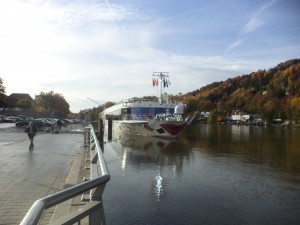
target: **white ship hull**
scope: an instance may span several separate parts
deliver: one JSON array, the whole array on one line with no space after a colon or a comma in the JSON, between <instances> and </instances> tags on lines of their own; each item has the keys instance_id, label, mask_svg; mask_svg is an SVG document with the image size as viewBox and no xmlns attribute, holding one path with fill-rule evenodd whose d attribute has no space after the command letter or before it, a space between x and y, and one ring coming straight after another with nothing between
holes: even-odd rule
<instances>
[{"instance_id":1,"label":"white ship hull","mask_svg":"<svg viewBox=\"0 0 300 225\"><path fill-rule=\"evenodd\" d=\"M133 134L145 136L153 136L160 137L175 138L180 132L187 124L187 122L183 121L154 121L156 120L150 121L133 121L135 120L127 121L119 121L115 120L117 121L113 121L113 132L118 133L122 135L129 134Z\"/></svg>"},{"instance_id":2,"label":"white ship hull","mask_svg":"<svg viewBox=\"0 0 300 225\"><path fill-rule=\"evenodd\" d=\"M104 133L111 132L117 135L120 134L122 135L129 134L160 137L175 138L180 132L189 122L189 120L184 120L181 114L176 113L176 109L177 105L173 104L162 104L155 102L147 102L131 102L121 103L113 106L103 111L100 116L104 124Z\"/></svg>"}]
</instances>

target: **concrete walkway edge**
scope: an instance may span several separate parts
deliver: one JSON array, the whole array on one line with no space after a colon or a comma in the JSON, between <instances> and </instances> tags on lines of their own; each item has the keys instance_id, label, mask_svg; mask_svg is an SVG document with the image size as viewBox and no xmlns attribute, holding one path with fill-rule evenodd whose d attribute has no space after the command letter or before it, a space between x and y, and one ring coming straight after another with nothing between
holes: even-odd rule
<instances>
[{"instance_id":1,"label":"concrete walkway edge","mask_svg":"<svg viewBox=\"0 0 300 225\"><path fill-rule=\"evenodd\" d=\"M85 160L86 153L86 149L82 144L80 148L77 152L71 168L65 183L62 189L66 189L82 182L86 172L84 169L86 163ZM60 218L70 212L75 210L78 205L86 205L84 204L86 203L81 201L81 196L76 196L76 197L66 201L56 206L55 210L51 219L51 223L52 222Z\"/></svg>"}]
</instances>

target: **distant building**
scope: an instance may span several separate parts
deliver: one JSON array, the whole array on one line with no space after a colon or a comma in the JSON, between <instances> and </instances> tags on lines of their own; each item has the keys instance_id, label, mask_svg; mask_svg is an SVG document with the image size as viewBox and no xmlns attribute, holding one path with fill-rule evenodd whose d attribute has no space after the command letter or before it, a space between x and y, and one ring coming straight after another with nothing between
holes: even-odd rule
<instances>
[{"instance_id":1,"label":"distant building","mask_svg":"<svg viewBox=\"0 0 300 225\"><path fill-rule=\"evenodd\" d=\"M242 116L243 118L244 119L242 120L249 121L251 116L248 114Z\"/></svg>"},{"instance_id":2,"label":"distant building","mask_svg":"<svg viewBox=\"0 0 300 225\"><path fill-rule=\"evenodd\" d=\"M202 118L206 118L207 120L208 116L209 118L210 112L206 111L202 111L200 114L201 119Z\"/></svg>"},{"instance_id":3,"label":"distant building","mask_svg":"<svg viewBox=\"0 0 300 225\"><path fill-rule=\"evenodd\" d=\"M31 101L33 101L33 100L29 94L21 93L12 93L12 94L6 97L6 101L10 106L14 106L18 101L23 99L27 99Z\"/></svg>"},{"instance_id":4,"label":"distant building","mask_svg":"<svg viewBox=\"0 0 300 225\"><path fill-rule=\"evenodd\" d=\"M245 114L247 113L238 110L234 110L232 113L231 118L232 116L232 121L238 122L239 121L249 121L251 116L250 114Z\"/></svg>"},{"instance_id":5,"label":"distant building","mask_svg":"<svg viewBox=\"0 0 300 225\"><path fill-rule=\"evenodd\" d=\"M29 101L33 101L32 97L29 94L25 93L12 93L11 95L7 96L5 95L2 101L1 102L1 107L14 107L16 103L20 100L24 99L28 99Z\"/></svg>"}]
</instances>

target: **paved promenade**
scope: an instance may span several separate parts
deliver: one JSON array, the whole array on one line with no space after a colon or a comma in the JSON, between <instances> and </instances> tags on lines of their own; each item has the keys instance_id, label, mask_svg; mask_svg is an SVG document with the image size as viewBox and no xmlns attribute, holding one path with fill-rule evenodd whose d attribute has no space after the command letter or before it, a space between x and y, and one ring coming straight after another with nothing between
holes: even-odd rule
<instances>
[{"instance_id":1,"label":"paved promenade","mask_svg":"<svg viewBox=\"0 0 300 225\"><path fill-rule=\"evenodd\" d=\"M20 128L11 127L9 124L0 124L0 225L19 224L33 203L38 199L49 195L61 190L65 187L79 182L84 175L81 171L84 161L83 135L79 133L75 133L74 130L83 129L82 125L64 127L62 132L58 134L39 132L34 139L35 150L31 152L28 150L29 140L26 133ZM43 215L40 224L48 224L52 218L55 208L49 208ZM76 174L71 174L70 180L70 171Z\"/></svg>"}]
</instances>

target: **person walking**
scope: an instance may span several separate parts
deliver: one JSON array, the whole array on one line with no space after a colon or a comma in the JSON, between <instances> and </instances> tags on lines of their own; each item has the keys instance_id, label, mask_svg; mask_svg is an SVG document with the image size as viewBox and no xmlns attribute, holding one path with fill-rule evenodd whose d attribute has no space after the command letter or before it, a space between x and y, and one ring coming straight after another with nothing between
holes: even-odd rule
<instances>
[{"instance_id":1,"label":"person walking","mask_svg":"<svg viewBox=\"0 0 300 225\"><path fill-rule=\"evenodd\" d=\"M30 151L34 149L34 147L33 140L36 134L37 130L36 125L35 127L31 121L28 126L28 127L25 128L25 133L27 133L30 141L29 149Z\"/></svg>"},{"instance_id":2,"label":"person walking","mask_svg":"<svg viewBox=\"0 0 300 225\"><path fill-rule=\"evenodd\" d=\"M57 121L57 130L60 131L62 126L63 126L63 124L61 120L59 118Z\"/></svg>"}]
</instances>

